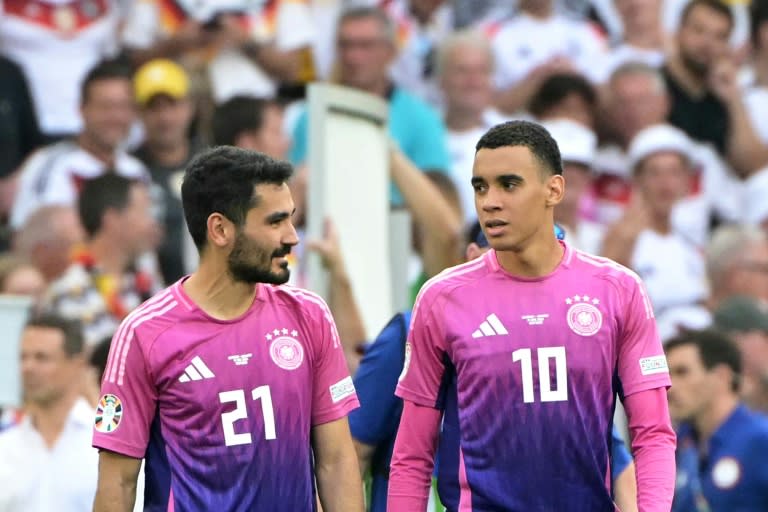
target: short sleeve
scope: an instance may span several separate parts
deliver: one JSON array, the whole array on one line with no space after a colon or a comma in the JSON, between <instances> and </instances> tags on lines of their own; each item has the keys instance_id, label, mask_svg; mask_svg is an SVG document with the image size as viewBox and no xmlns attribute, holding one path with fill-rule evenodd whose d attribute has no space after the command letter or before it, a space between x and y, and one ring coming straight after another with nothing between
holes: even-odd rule
<instances>
[{"instance_id":1,"label":"short sleeve","mask_svg":"<svg viewBox=\"0 0 768 512\"><path fill-rule=\"evenodd\" d=\"M628 297L618 343L618 374L624 397L642 391L671 385L666 358L661 344L651 303L644 286L638 277L627 276L625 281L627 285L624 289Z\"/></svg>"},{"instance_id":2,"label":"short sleeve","mask_svg":"<svg viewBox=\"0 0 768 512\"><path fill-rule=\"evenodd\" d=\"M377 445L395 437L403 403L395 394L398 378L403 366L404 350L408 327L404 315L398 314L392 319L368 348L359 366L354 378L355 388L362 406L350 414L349 418L351 433L356 440L369 445Z\"/></svg>"},{"instance_id":3,"label":"short sleeve","mask_svg":"<svg viewBox=\"0 0 768 512\"><path fill-rule=\"evenodd\" d=\"M417 299L405 348L405 355L403 368L396 391L397 396L423 406L438 408L439 394L445 369L445 344L439 322L434 317L434 302L436 295L431 288L424 288Z\"/></svg>"},{"instance_id":4,"label":"short sleeve","mask_svg":"<svg viewBox=\"0 0 768 512\"><path fill-rule=\"evenodd\" d=\"M348 369L337 330L331 314L326 305L322 302L322 312L317 314L316 327L313 332L317 345L317 356L313 370L312 426L334 421L345 416L359 405L353 382Z\"/></svg>"},{"instance_id":5,"label":"short sleeve","mask_svg":"<svg viewBox=\"0 0 768 512\"><path fill-rule=\"evenodd\" d=\"M156 387L150 373L148 363L134 331L129 324L130 316L123 323L113 338L102 383L100 400L97 407L93 438L93 446L136 458L144 458L148 443L151 423L156 413L157 399Z\"/></svg>"}]
</instances>

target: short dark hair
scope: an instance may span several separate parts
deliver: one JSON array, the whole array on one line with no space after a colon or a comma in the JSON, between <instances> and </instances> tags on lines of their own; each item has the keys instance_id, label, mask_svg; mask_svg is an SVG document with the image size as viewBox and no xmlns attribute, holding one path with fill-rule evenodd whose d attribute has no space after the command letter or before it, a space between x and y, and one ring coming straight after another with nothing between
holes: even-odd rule
<instances>
[{"instance_id":1,"label":"short dark hair","mask_svg":"<svg viewBox=\"0 0 768 512\"><path fill-rule=\"evenodd\" d=\"M391 17L381 7L372 6L356 5L343 10L337 19L336 32L337 37L341 26L345 23L349 21L364 19L375 19L379 24L384 38L389 42L393 44L396 42L395 25Z\"/></svg>"},{"instance_id":2,"label":"short dark hair","mask_svg":"<svg viewBox=\"0 0 768 512\"><path fill-rule=\"evenodd\" d=\"M236 96L217 106L214 111L211 122L212 141L214 145L224 145L235 146L238 136L247 131L257 131L262 128L264 121L264 114L268 107L280 107L276 101L246 96Z\"/></svg>"},{"instance_id":3,"label":"short dark hair","mask_svg":"<svg viewBox=\"0 0 768 512\"><path fill-rule=\"evenodd\" d=\"M102 226L103 217L107 210L111 209L122 211L127 207L130 200L130 192L132 185L143 183L120 175L111 170L102 175L88 180L83 183L78 202L78 211L81 223L88 236L91 237L98 233Z\"/></svg>"},{"instance_id":4,"label":"short dark hair","mask_svg":"<svg viewBox=\"0 0 768 512\"><path fill-rule=\"evenodd\" d=\"M732 389L735 393L739 390L742 365L740 350L727 334L715 329L704 329L702 330L685 330L665 343L664 348L667 354L677 348L690 345L696 347L705 368L710 370L719 365L727 365L733 373Z\"/></svg>"},{"instance_id":5,"label":"short dark hair","mask_svg":"<svg viewBox=\"0 0 768 512\"><path fill-rule=\"evenodd\" d=\"M687 22L691 12L697 7L702 6L715 11L728 19L731 30L733 29L734 23L734 19L733 14L729 6L721 0L690 0L685 6L680 17L680 27Z\"/></svg>"},{"instance_id":6,"label":"short dark hair","mask_svg":"<svg viewBox=\"0 0 768 512\"><path fill-rule=\"evenodd\" d=\"M81 83L80 96L80 105L85 104L89 98L89 93L91 85L96 82L104 80L122 79L131 84L132 74L130 67L124 61L115 59L101 61L88 71Z\"/></svg>"},{"instance_id":7,"label":"short dark hair","mask_svg":"<svg viewBox=\"0 0 768 512\"><path fill-rule=\"evenodd\" d=\"M207 150L198 155L187 168L182 186L182 200L186 222L192 239L200 252L207 244L207 218L214 213L220 213L239 227L244 225L248 211L258 205L259 198L254 196L254 187L261 184L281 184L287 182L293 173L293 168L288 162L276 160L264 154L230 146L219 146Z\"/></svg>"},{"instance_id":8,"label":"short dark hair","mask_svg":"<svg viewBox=\"0 0 768 512\"><path fill-rule=\"evenodd\" d=\"M764 0L752 0L750 7L750 36L753 47L757 49L760 47L760 43L759 32L761 28L768 20L768 3Z\"/></svg>"},{"instance_id":9,"label":"short dark hair","mask_svg":"<svg viewBox=\"0 0 768 512\"><path fill-rule=\"evenodd\" d=\"M543 81L539 87L534 93L529 102L527 109L534 117L542 117L549 110L563 101L568 97L573 94L580 96L590 108L594 110L597 104L597 94L594 88L587 79L578 74L572 73L561 73L552 75Z\"/></svg>"},{"instance_id":10,"label":"short dark hair","mask_svg":"<svg viewBox=\"0 0 768 512\"><path fill-rule=\"evenodd\" d=\"M82 324L79 320L67 318L52 312L39 312L32 315L28 320L26 324L26 328L44 328L55 329L61 331L64 337L63 348L67 356L74 356L83 353L84 344L82 328Z\"/></svg>"},{"instance_id":11,"label":"short dark hair","mask_svg":"<svg viewBox=\"0 0 768 512\"><path fill-rule=\"evenodd\" d=\"M544 127L536 123L528 121L516 120L496 125L487 131L480 139L476 145L476 152L483 148L494 149L506 146L523 146L529 149L537 161L539 161L543 170L542 174L561 175L563 171L561 157L557 143Z\"/></svg>"}]
</instances>

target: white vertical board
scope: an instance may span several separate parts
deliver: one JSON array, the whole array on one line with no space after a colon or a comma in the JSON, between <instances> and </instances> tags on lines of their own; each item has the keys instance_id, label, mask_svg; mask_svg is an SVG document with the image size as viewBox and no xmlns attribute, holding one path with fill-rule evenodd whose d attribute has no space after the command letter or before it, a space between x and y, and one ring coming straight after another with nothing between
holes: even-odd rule
<instances>
[{"instance_id":1,"label":"white vertical board","mask_svg":"<svg viewBox=\"0 0 768 512\"><path fill-rule=\"evenodd\" d=\"M384 326L394 313L391 277L389 229L389 208L390 187L388 130L387 126L388 106L383 99L363 92L334 85L317 83L310 85L308 93L309 142L308 153L309 176L308 193L307 239L322 239L324 218L330 218L336 226L354 294L362 315L368 340ZM307 287L328 299L328 277L322 266L318 255L309 253L307 264Z\"/></svg>"},{"instance_id":2,"label":"white vertical board","mask_svg":"<svg viewBox=\"0 0 768 512\"><path fill-rule=\"evenodd\" d=\"M33 300L27 296L0 295L0 329L3 334L0 343L0 408L9 406L16 407L21 406L20 343L22 332L27 321Z\"/></svg>"}]
</instances>

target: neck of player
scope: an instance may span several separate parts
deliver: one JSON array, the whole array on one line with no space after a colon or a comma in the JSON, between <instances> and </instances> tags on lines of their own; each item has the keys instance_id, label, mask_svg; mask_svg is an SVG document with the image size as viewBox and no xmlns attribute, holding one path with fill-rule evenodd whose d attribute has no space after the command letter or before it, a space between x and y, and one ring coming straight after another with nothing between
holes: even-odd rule
<instances>
[{"instance_id":1,"label":"neck of player","mask_svg":"<svg viewBox=\"0 0 768 512\"><path fill-rule=\"evenodd\" d=\"M185 292L194 302L199 307L206 313L212 317L221 320L229 320L241 317L252 305L257 292L257 286L251 283L236 282L227 270L226 264L213 264L213 262L205 262L210 264L201 264L197 271L183 284Z\"/></svg>"},{"instance_id":2,"label":"neck of player","mask_svg":"<svg viewBox=\"0 0 768 512\"><path fill-rule=\"evenodd\" d=\"M554 235L553 225L549 225L541 229L518 247L509 250L497 251L498 262L504 270L513 275L528 278L534 278L548 275L556 269L563 257L564 249Z\"/></svg>"},{"instance_id":3,"label":"neck of player","mask_svg":"<svg viewBox=\"0 0 768 512\"><path fill-rule=\"evenodd\" d=\"M739 400L737 396L733 394L729 394L718 399L714 400L710 407L703 411L694 418L694 424L699 436L700 441L703 443L708 441L713 434L727 419L733 412L739 404Z\"/></svg>"}]
</instances>

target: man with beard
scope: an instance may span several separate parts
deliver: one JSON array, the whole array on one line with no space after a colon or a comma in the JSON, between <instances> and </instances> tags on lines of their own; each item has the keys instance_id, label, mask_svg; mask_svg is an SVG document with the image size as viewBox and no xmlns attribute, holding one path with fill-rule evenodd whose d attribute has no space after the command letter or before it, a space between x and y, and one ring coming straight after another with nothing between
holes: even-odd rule
<instances>
[{"instance_id":1,"label":"man with beard","mask_svg":"<svg viewBox=\"0 0 768 512\"><path fill-rule=\"evenodd\" d=\"M205 151L189 164L181 190L187 226L201 256L198 269L145 303L127 317L113 339L103 381L94 434L94 446L100 448L99 481L94 511L128 510L134 501L136 480L142 456L146 458L145 507L149 510L256 510L261 511L316 510L315 485L324 511L362 512L362 487L346 416L358 403L333 320L323 300L308 291L281 285L289 278L286 257L298 240L291 218L295 207L286 182L292 174L292 166L255 152L224 146Z\"/></svg>"},{"instance_id":2,"label":"man with beard","mask_svg":"<svg viewBox=\"0 0 768 512\"><path fill-rule=\"evenodd\" d=\"M728 124L727 112L724 104L711 89L710 75L715 63L727 57L729 39L733 21L730 9L718 0L694 0L685 7L676 37L676 51L665 64L663 70L671 98L671 108L668 119L671 124L678 127L697 140L711 142L721 154L725 153Z\"/></svg>"}]
</instances>

